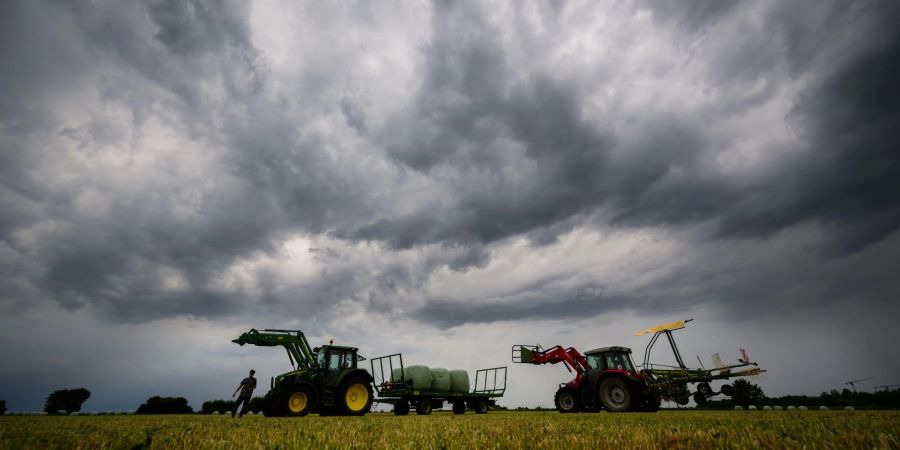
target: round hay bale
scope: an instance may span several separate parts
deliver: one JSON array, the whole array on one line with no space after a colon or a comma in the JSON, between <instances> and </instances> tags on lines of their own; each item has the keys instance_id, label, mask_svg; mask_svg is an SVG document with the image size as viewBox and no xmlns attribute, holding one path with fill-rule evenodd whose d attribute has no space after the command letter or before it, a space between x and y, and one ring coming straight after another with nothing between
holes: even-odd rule
<instances>
[{"instance_id":1,"label":"round hay bale","mask_svg":"<svg viewBox=\"0 0 900 450\"><path fill-rule=\"evenodd\" d=\"M734 406L734 410L738 411L742 411L744 409L740 406Z\"/></svg>"},{"instance_id":2,"label":"round hay bale","mask_svg":"<svg viewBox=\"0 0 900 450\"><path fill-rule=\"evenodd\" d=\"M210 414L214 415L218 415L221 413L218 411L214 411Z\"/></svg>"},{"instance_id":3,"label":"round hay bale","mask_svg":"<svg viewBox=\"0 0 900 450\"><path fill-rule=\"evenodd\" d=\"M805 406L801 406L797 408L799 409L797 410L805 411L809 409Z\"/></svg>"},{"instance_id":4,"label":"round hay bale","mask_svg":"<svg viewBox=\"0 0 900 450\"><path fill-rule=\"evenodd\" d=\"M819 407L819 410L829 410L828 406L824 406L824 405Z\"/></svg>"},{"instance_id":5,"label":"round hay bale","mask_svg":"<svg viewBox=\"0 0 900 450\"><path fill-rule=\"evenodd\" d=\"M748 408L748 410L757 410L757 407L754 405L750 405Z\"/></svg>"},{"instance_id":6,"label":"round hay bale","mask_svg":"<svg viewBox=\"0 0 900 450\"><path fill-rule=\"evenodd\" d=\"M794 406L789 406L788 405L787 410L791 411L796 410L796 407Z\"/></svg>"},{"instance_id":7,"label":"round hay bale","mask_svg":"<svg viewBox=\"0 0 900 450\"><path fill-rule=\"evenodd\" d=\"M451 388L449 389L453 392L465 393L469 392L470 386L470 379L468 374L466 370L450 370Z\"/></svg>"},{"instance_id":8,"label":"round hay bale","mask_svg":"<svg viewBox=\"0 0 900 450\"><path fill-rule=\"evenodd\" d=\"M432 384L431 389L437 391L444 391L442 392L450 391L451 387L451 382L450 373L448 369L442 368L432 368L431 371L432 380Z\"/></svg>"},{"instance_id":9,"label":"round hay bale","mask_svg":"<svg viewBox=\"0 0 900 450\"><path fill-rule=\"evenodd\" d=\"M777 405L772 408L776 411L781 411L783 409L782 406L777 406Z\"/></svg>"},{"instance_id":10,"label":"round hay bale","mask_svg":"<svg viewBox=\"0 0 900 450\"><path fill-rule=\"evenodd\" d=\"M853 407L848 405L843 409L846 411L853 411L856 409Z\"/></svg>"},{"instance_id":11,"label":"round hay bale","mask_svg":"<svg viewBox=\"0 0 900 450\"><path fill-rule=\"evenodd\" d=\"M762 410L765 411L772 411L772 407L767 405L765 406L763 406Z\"/></svg>"},{"instance_id":12,"label":"round hay bale","mask_svg":"<svg viewBox=\"0 0 900 450\"><path fill-rule=\"evenodd\" d=\"M417 366L410 366L403 369L403 377L407 379L403 380L412 383L412 388L417 389L426 390L431 389L431 370L426 366L415 365Z\"/></svg>"}]
</instances>

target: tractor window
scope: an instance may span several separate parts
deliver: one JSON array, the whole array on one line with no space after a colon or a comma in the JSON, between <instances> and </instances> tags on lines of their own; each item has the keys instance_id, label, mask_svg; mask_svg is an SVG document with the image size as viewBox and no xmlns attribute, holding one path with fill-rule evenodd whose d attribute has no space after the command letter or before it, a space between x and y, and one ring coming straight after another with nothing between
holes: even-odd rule
<instances>
[{"instance_id":1,"label":"tractor window","mask_svg":"<svg viewBox=\"0 0 900 450\"><path fill-rule=\"evenodd\" d=\"M589 355L586 357L588 366L591 369L601 369L602 362L601 359L600 355Z\"/></svg>"},{"instance_id":2,"label":"tractor window","mask_svg":"<svg viewBox=\"0 0 900 450\"><path fill-rule=\"evenodd\" d=\"M326 365L326 352L324 349L320 349L317 354L316 356L317 366L323 369Z\"/></svg>"},{"instance_id":3,"label":"tractor window","mask_svg":"<svg viewBox=\"0 0 900 450\"><path fill-rule=\"evenodd\" d=\"M343 363L346 355L342 352L337 352L333 351L330 356L329 360L328 369L339 369L343 368Z\"/></svg>"},{"instance_id":4,"label":"tractor window","mask_svg":"<svg viewBox=\"0 0 900 450\"><path fill-rule=\"evenodd\" d=\"M608 369L617 369L621 370L634 371L633 365L631 363L630 358L628 358L626 354L620 353L607 353L604 358L605 368Z\"/></svg>"}]
</instances>

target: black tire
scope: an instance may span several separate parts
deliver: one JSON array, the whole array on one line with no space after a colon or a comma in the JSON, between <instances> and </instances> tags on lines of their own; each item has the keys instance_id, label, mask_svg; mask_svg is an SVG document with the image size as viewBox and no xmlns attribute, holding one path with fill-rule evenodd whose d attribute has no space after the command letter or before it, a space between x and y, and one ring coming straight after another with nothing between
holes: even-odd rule
<instances>
[{"instance_id":1,"label":"black tire","mask_svg":"<svg viewBox=\"0 0 900 450\"><path fill-rule=\"evenodd\" d=\"M287 416L295 417L304 416L308 414L316 403L316 398L314 390L307 386L300 386L289 389L282 399L281 411Z\"/></svg>"},{"instance_id":2,"label":"black tire","mask_svg":"<svg viewBox=\"0 0 900 450\"><path fill-rule=\"evenodd\" d=\"M279 406L278 406L277 402L271 393L268 393L264 398L262 412L265 417L277 417L281 415Z\"/></svg>"},{"instance_id":3,"label":"black tire","mask_svg":"<svg viewBox=\"0 0 900 450\"><path fill-rule=\"evenodd\" d=\"M675 399L676 403L683 406L688 404L690 400L690 396L680 396L676 398Z\"/></svg>"},{"instance_id":4,"label":"black tire","mask_svg":"<svg viewBox=\"0 0 900 450\"><path fill-rule=\"evenodd\" d=\"M465 403L460 401L461 402L457 402L453 403L452 409L454 414L463 414L465 413L466 407Z\"/></svg>"},{"instance_id":5,"label":"black tire","mask_svg":"<svg viewBox=\"0 0 900 450\"><path fill-rule=\"evenodd\" d=\"M735 391L732 385L731 385L726 384L721 387L721 393L729 397L734 397L735 393Z\"/></svg>"},{"instance_id":6,"label":"black tire","mask_svg":"<svg viewBox=\"0 0 900 450\"><path fill-rule=\"evenodd\" d=\"M430 415L432 411L432 405L430 399L421 399L416 402L415 410L418 415Z\"/></svg>"},{"instance_id":7,"label":"black tire","mask_svg":"<svg viewBox=\"0 0 900 450\"><path fill-rule=\"evenodd\" d=\"M402 416L408 415L410 411L410 406L407 400L401 400L394 404L393 412L395 415Z\"/></svg>"},{"instance_id":8,"label":"black tire","mask_svg":"<svg viewBox=\"0 0 900 450\"><path fill-rule=\"evenodd\" d=\"M598 395L600 402L604 409L610 412L623 412L631 409L633 397L631 389L625 381L616 377L610 377L602 381L598 389Z\"/></svg>"},{"instance_id":9,"label":"black tire","mask_svg":"<svg viewBox=\"0 0 900 450\"><path fill-rule=\"evenodd\" d=\"M575 413L583 410L576 391L570 387L564 386L557 391L554 398L555 408L561 413Z\"/></svg>"},{"instance_id":10,"label":"black tire","mask_svg":"<svg viewBox=\"0 0 900 450\"><path fill-rule=\"evenodd\" d=\"M705 382L702 382L697 385L697 392L707 397L711 396L713 392L712 388L709 384Z\"/></svg>"},{"instance_id":11,"label":"black tire","mask_svg":"<svg viewBox=\"0 0 900 450\"><path fill-rule=\"evenodd\" d=\"M488 411L488 404L487 399L480 398L482 399L475 399L469 401L469 408L477 414L486 414Z\"/></svg>"},{"instance_id":12,"label":"black tire","mask_svg":"<svg viewBox=\"0 0 900 450\"><path fill-rule=\"evenodd\" d=\"M342 415L361 416L370 411L373 400L373 390L370 382L363 377L357 376L353 376L343 381L335 392L334 401L334 406L337 413Z\"/></svg>"},{"instance_id":13,"label":"black tire","mask_svg":"<svg viewBox=\"0 0 900 450\"><path fill-rule=\"evenodd\" d=\"M659 397L648 392L645 392L644 396L645 396L643 403L640 410L642 412L649 412L653 413L658 411L661 405L661 401Z\"/></svg>"},{"instance_id":14,"label":"black tire","mask_svg":"<svg viewBox=\"0 0 900 450\"><path fill-rule=\"evenodd\" d=\"M706 396L699 392L698 392L693 395L693 398L696 404L701 406L706 404L708 400Z\"/></svg>"}]
</instances>

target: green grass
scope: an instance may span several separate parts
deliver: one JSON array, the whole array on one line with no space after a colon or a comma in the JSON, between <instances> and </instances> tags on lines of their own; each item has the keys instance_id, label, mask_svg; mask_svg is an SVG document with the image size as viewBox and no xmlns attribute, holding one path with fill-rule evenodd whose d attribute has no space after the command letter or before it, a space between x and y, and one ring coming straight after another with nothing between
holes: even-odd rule
<instances>
[{"instance_id":1,"label":"green grass","mask_svg":"<svg viewBox=\"0 0 900 450\"><path fill-rule=\"evenodd\" d=\"M900 449L900 412L884 411L780 411L664 411L654 414L582 414L564 415L554 412L492 412L486 415L467 414L463 416L441 413L425 416L399 417L382 413L356 417L264 418L256 415L233 420L230 416L156 416L0 417L0 448L62 448L107 449L158 448L411 448L587 448L608 447L686 449L720 448L739 449L773 448L867 448Z\"/></svg>"}]
</instances>

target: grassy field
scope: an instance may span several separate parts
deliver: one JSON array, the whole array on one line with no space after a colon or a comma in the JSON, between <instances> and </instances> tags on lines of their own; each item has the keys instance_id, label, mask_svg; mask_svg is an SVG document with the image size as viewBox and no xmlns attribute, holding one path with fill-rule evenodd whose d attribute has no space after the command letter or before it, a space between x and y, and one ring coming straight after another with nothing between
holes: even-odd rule
<instances>
[{"instance_id":1,"label":"grassy field","mask_svg":"<svg viewBox=\"0 0 900 450\"><path fill-rule=\"evenodd\" d=\"M689 449L717 448L746 449L767 448L869 448L900 449L900 412L838 411L769 412L757 411L665 411L654 414L586 414L564 415L554 412L492 412L484 416L469 414L460 417L445 413L422 416L399 417L384 413L370 414L364 417L346 417L264 418L256 415L233 420L230 416L154 416L0 417L0 448L82 448L86 449L181 448L417 448L564 448L607 447Z\"/></svg>"}]
</instances>

